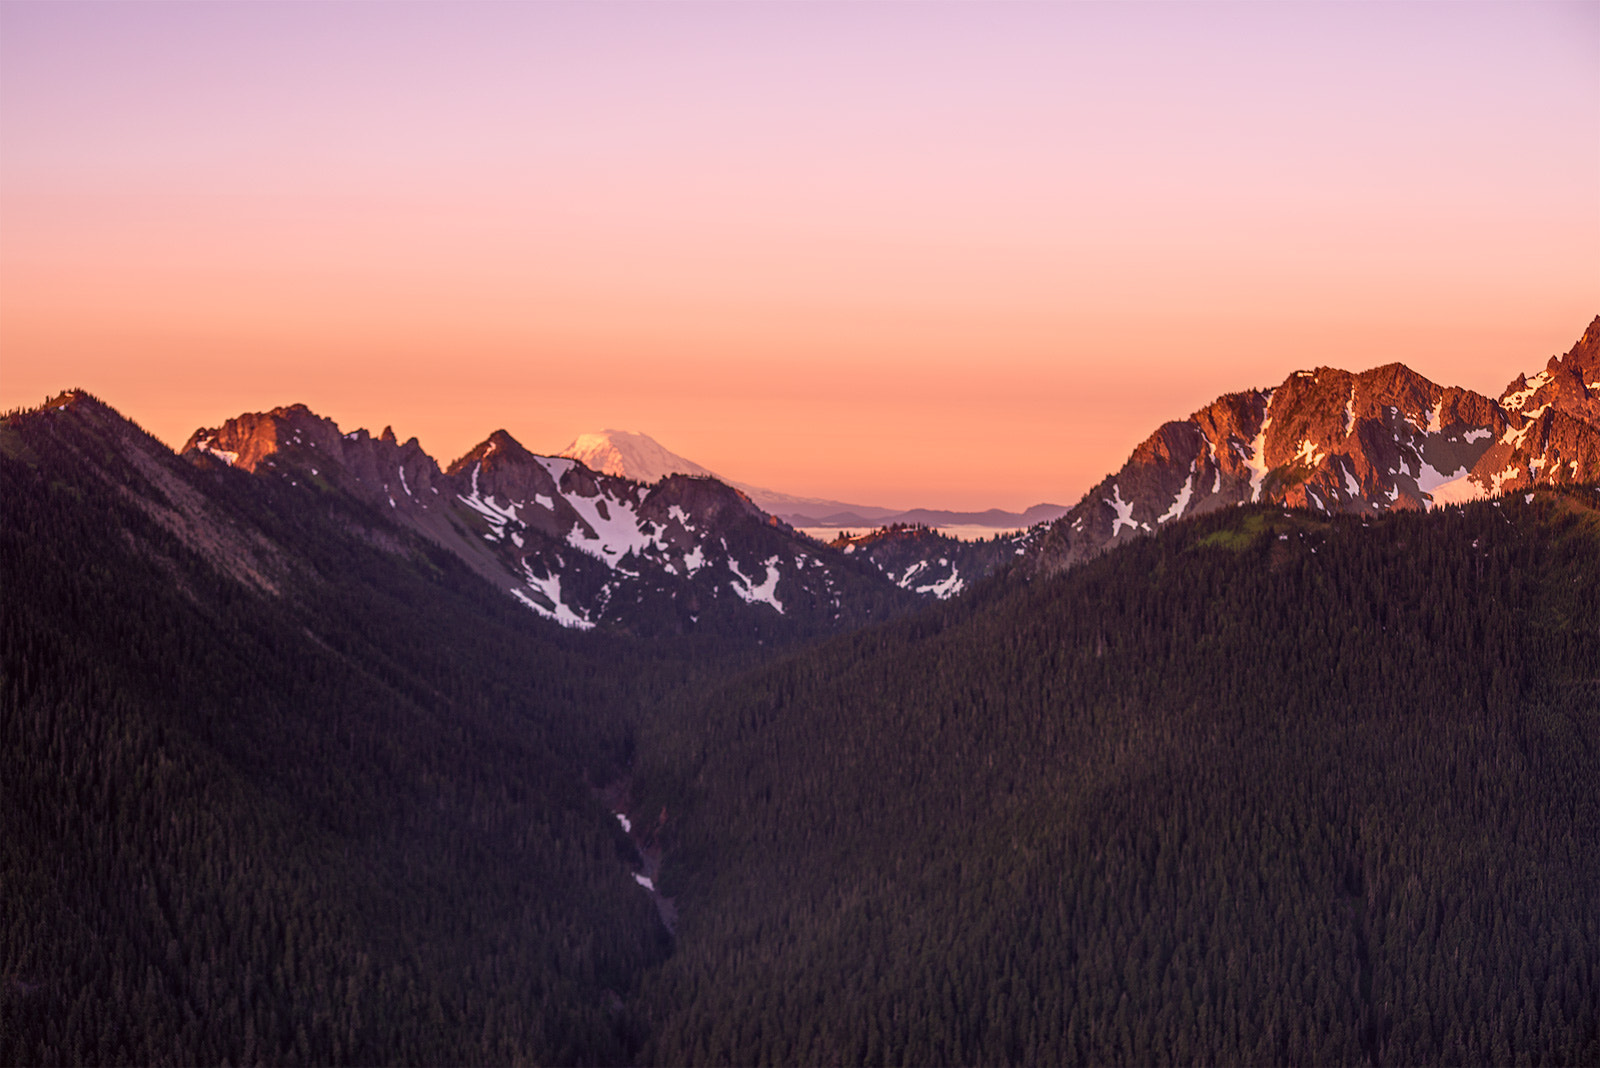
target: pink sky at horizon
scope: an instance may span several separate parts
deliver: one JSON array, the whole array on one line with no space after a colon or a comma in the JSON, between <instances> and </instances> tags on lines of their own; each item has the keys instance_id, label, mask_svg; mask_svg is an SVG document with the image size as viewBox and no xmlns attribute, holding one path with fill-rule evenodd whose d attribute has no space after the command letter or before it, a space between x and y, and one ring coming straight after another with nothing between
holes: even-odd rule
<instances>
[{"instance_id":1,"label":"pink sky at horizon","mask_svg":"<svg viewBox=\"0 0 1600 1068\"><path fill-rule=\"evenodd\" d=\"M0 408L33 404L70 385L90 389L175 447L196 427L298 401L350 428L392 426L446 463L501 426L537 452L606 426L638 430L725 476L782 491L892 507L1019 508L1044 500L1070 505L1153 430L1229 391L1276 384L1296 368L1406 363L1433 380L1492 393L1571 346L1600 307L1600 4L252 4L0 4Z\"/></svg>"}]
</instances>

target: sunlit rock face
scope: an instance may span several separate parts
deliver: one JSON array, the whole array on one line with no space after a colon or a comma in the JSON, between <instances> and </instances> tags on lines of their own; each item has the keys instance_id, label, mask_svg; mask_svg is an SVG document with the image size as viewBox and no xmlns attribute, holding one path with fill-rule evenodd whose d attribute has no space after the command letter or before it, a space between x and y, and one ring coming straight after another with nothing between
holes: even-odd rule
<instances>
[{"instance_id":1,"label":"sunlit rock face","mask_svg":"<svg viewBox=\"0 0 1600 1068\"><path fill-rule=\"evenodd\" d=\"M1276 503L1329 514L1431 508L1544 486L1600 483L1600 324L1598 317L1575 347L1534 378L1519 377L1498 401L1465 389L1439 386L1399 363L1355 373L1326 367L1295 372L1274 388L1227 395L1183 420L1165 424L1136 448L1123 468L1100 483L1067 515L1018 539L1025 555L1053 568L1081 561L1122 540L1146 534L1175 519L1245 502Z\"/></svg>"},{"instance_id":2,"label":"sunlit rock face","mask_svg":"<svg viewBox=\"0 0 1600 1068\"><path fill-rule=\"evenodd\" d=\"M1534 416L1548 406L1592 425L1600 425L1600 316L1596 316L1575 346L1566 354L1553 356L1542 371L1533 376L1519 375L1507 388L1500 399L1500 407Z\"/></svg>"},{"instance_id":3,"label":"sunlit rock face","mask_svg":"<svg viewBox=\"0 0 1600 1068\"><path fill-rule=\"evenodd\" d=\"M309 478L319 479L371 503L410 511L431 506L440 494L441 472L436 462L423 451L415 436L400 445L390 427L376 438L363 429L342 433L334 422L315 413L301 403L260 413L245 413L217 427L196 430L181 452L192 457L207 456L251 473L282 465Z\"/></svg>"}]
</instances>

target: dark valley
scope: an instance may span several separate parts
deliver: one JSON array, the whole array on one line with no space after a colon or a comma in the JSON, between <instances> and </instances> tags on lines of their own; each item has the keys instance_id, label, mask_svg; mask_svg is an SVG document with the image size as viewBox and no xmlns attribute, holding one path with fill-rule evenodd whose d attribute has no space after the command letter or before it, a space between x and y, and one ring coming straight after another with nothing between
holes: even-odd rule
<instances>
[{"instance_id":1,"label":"dark valley","mask_svg":"<svg viewBox=\"0 0 1600 1068\"><path fill-rule=\"evenodd\" d=\"M1432 383L1404 367L1305 370L1162 426L1071 509L1017 533L961 542L909 520L819 543L718 478L664 471L647 483L531 452L502 430L447 466L391 433L347 430L297 404L198 430L178 454L81 389L0 422L0 1063L199 1063L1596 1063L1600 1045L1600 317L1574 347L1494 398Z\"/></svg>"}]
</instances>

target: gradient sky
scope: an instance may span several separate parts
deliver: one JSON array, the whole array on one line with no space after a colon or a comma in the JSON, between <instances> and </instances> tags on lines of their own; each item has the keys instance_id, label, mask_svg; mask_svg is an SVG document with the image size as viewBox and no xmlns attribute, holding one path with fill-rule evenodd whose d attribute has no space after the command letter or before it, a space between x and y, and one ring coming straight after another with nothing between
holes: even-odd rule
<instances>
[{"instance_id":1,"label":"gradient sky","mask_svg":"<svg viewBox=\"0 0 1600 1068\"><path fill-rule=\"evenodd\" d=\"M198 426L300 400L348 428L392 425L446 463L500 426L538 452L603 426L639 430L724 475L778 490L889 506L1006 507L1074 501L1156 427L1228 391L1275 384L1296 368L1405 362L1434 380L1497 394L1511 377L1570 347L1600 308L1600 4L1012 4L30 3L0 2L0 408L34 404L69 385L88 388L176 447Z\"/></svg>"}]
</instances>

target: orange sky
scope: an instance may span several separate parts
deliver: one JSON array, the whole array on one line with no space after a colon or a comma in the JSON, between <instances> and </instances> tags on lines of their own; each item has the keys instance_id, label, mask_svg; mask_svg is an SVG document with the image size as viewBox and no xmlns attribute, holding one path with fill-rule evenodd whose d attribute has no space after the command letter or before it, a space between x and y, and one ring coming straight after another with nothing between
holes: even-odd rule
<instances>
[{"instance_id":1,"label":"orange sky","mask_svg":"<svg viewBox=\"0 0 1600 1068\"><path fill-rule=\"evenodd\" d=\"M1021 507L1043 500L1071 503L1155 427L1231 390L1273 384L1298 367L1406 362L1433 379L1491 392L1575 341L1600 304L1600 5L194 5L0 4L0 407L31 404L69 385L91 389L170 443L242 411L301 401L342 424L414 434L444 463L501 426L535 450L554 451L585 429L633 428L730 477L780 490L888 506Z\"/></svg>"}]
</instances>

